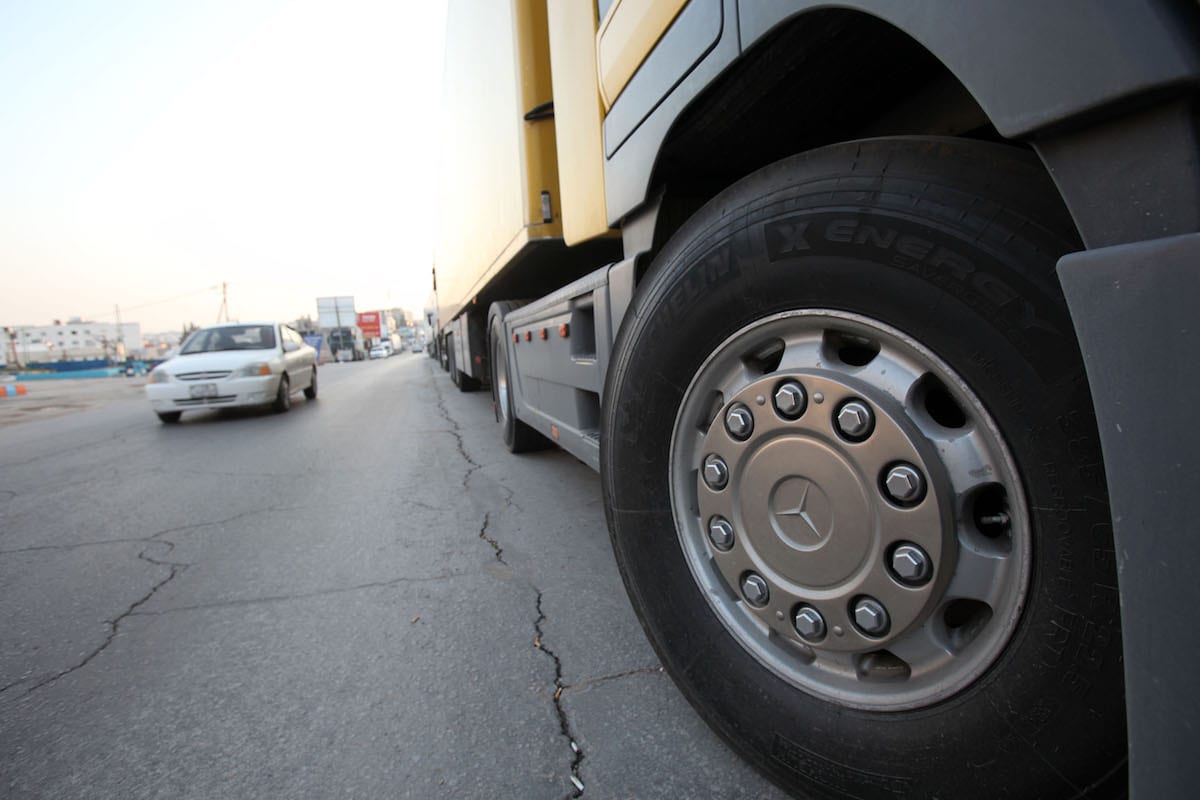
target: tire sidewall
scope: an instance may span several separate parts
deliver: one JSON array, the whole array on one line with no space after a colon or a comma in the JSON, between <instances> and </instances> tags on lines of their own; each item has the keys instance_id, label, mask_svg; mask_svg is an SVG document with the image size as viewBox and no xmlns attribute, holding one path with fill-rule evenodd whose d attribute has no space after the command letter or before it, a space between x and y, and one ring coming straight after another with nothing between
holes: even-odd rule
<instances>
[{"instance_id":1,"label":"tire sidewall","mask_svg":"<svg viewBox=\"0 0 1200 800\"><path fill-rule=\"evenodd\" d=\"M285 372L281 377L277 391L277 395L275 403L276 409L280 412L285 412L289 410L291 405L290 390L290 383Z\"/></svg>"},{"instance_id":2,"label":"tire sidewall","mask_svg":"<svg viewBox=\"0 0 1200 800\"><path fill-rule=\"evenodd\" d=\"M492 344L491 351L491 370L492 374L491 389L496 420L500 423L503 442L512 451L514 440L516 423L512 398L512 386L504 335L504 327L500 317L493 317L490 335ZM501 398L499 389L501 376L505 378L509 388L506 398ZM500 405L503 401L506 406L505 413L501 414Z\"/></svg>"},{"instance_id":3,"label":"tire sidewall","mask_svg":"<svg viewBox=\"0 0 1200 800\"><path fill-rule=\"evenodd\" d=\"M846 206L795 182L796 164L778 167L723 195L699 213L661 253L622 328L610 368L601 464L612 541L632 601L665 665L707 720L758 765L786 784L822 795L885 796L916 791L939 797L998 792L1006 779L1015 796L1032 796L1061 772L1072 778L1098 753L1116 763L1123 757L1123 708L1103 693L1120 687L1120 644L1115 576L1100 453L1087 389L1066 310L1053 285L1053 262L1044 242L1001 243L1005 232L974 229L934 210L917 216L900 204L865 196ZM772 314L802 308L828 308L878 319L922 341L955 370L983 401L1017 460L1032 517L1033 569L1022 620L1000 658L977 683L943 703L909 712L878 713L843 708L794 688L763 667L724 630L695 584L676 535L667 472L671 434L684 392L706 357L738 329ZM1034 759L1016 778L1004 771L1014 760ZM902 190L902 177L879 185Z\"/></svg>"}]
</instances>

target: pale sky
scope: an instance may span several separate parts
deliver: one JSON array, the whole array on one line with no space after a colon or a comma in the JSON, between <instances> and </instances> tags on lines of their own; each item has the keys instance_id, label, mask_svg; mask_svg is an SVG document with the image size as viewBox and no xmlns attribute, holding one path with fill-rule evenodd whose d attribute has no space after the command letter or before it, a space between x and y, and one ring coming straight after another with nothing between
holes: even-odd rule
<instances>
[{"instance_id":1,"label":"pale sky","mask_svg":"<svg viewBox=\"0 0 1200 800\"><path fill-rule=\"evenodd\" d=\"M217 317L221 282L228 282L230 316L242 319L316 317L316 296L354 294L359 311L400 305L419 313L430 290L445 3L423 0L0 0L0 325L40 324L75 316L110 322L119 303L123 321L140 321L143 333L177 330L184 321L210 325Z\"/></svg>"}]
</instances>

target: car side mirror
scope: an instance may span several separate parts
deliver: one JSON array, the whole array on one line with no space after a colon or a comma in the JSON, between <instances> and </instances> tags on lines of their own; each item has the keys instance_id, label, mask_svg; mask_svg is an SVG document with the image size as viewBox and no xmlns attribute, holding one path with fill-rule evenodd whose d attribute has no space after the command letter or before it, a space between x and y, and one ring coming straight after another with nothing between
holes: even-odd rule
<instances>
[{"instance_id":1,"label":"car side mirror","mask_svg":"<svg viewBox=\"0 0 1200 800\"><path fill-rule=\"evenodd\" d=\"M293 352L300 349L300 345L294 342L290 341L284 341L283 344L283 352Z\"/></svg>"}]
</instances>

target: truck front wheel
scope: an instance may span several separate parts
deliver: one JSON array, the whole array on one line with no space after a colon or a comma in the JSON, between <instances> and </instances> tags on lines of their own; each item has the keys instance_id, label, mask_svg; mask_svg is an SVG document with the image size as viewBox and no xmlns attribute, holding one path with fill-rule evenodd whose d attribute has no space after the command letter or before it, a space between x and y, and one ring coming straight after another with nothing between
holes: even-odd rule
<instances>
[{"instance_id":1,"label":"truck front wheel","mask_svg":"<svg viewBox=\"0 0 1200 800\"><path fill-rule=\"evenodd\" d=\"M668 672L707 722L761 769L792 790L814 797L1099 797L1122 791L1125 737L1118 597L1101 455L1080 355L1053 270L1058 255L1079 247L1069 218L1038 162L1012 147L945 139L886 139L833 146L785 160L744 179L707 204L667 243L644 280L615 349L606 387L601 472L614 552L637 614Z\"/></svg>"}]
</instances>

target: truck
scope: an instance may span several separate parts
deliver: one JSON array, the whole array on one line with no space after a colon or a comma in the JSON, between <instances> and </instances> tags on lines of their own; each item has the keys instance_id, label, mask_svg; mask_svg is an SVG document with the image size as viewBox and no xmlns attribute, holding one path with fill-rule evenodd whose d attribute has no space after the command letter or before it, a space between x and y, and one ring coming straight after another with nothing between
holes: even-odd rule
<instances>
[{"instance_id":1,"label":"truck","mask_svg":"<svg viewBox=\"0 0 1200 800\"><path fill-rule=\"evenodd\" d=\"M331 357L336 361L359 361L365 359L368 348L361 331L357 326L344 326L330 329L327 334L329 343Z\"/></svg>"},{"instance_id":2,"label":"truck","mask_svg":"<svg viewBox=\"0 0 1200 800\"><path fill-rule=\"evenodd\" d=\"M360 316L355 309L355 301L353 296L330 296L317 298L318 328L326 337L329 344L330 357L336 361L358 361L366 358L368 344L360 325Z\"/></svg>"},{"instance_id":3,"label":"truck","mask_svg":"<svg viewBox=\"0 0 1200 800\"><path fill-rule=\"evenodd\" d=\"M1200 703L1192 662L1200 647L1194 570L1200 545L1185 499L1194 494L1200 433L1190 414L1200 397L1198 370L1186 366L1200 290L1200 6L1190 0L931 3L792 0L502 0L448 5L440 224L434 260L435 352L460 391L489 387L501 439L513 453L556 444L599 472L610 542L631 603L665 669L702 718L752 764L788 790L810 797L1186 797L1200 776L1192 750Z\"/></svg>"}]
</instances>

